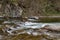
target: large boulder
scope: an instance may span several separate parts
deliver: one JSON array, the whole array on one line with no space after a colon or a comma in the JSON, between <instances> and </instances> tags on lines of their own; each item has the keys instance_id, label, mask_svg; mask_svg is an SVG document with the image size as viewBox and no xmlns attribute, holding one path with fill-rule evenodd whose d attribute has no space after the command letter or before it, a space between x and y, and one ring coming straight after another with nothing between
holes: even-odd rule
<instances>
[{"instance_id":1,"label":"large boulder","mask_svg":"<svg viewBox=\"0 0 60 40\"><path fill-rule=\"evenodd\" d=\"M42 27L42 29L44 29L52 31L60 31L60 26L56 26L51 24L44 24Z\"/></svg>"}]
</instances>

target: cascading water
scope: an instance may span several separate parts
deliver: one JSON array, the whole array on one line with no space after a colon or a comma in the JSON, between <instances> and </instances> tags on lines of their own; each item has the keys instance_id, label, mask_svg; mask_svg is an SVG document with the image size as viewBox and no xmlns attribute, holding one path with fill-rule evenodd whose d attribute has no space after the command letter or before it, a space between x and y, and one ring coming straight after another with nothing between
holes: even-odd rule
<instances>
[{"instance_id":1,"label":"cascading water","mask_svg":"<svg viewBox=\"0 0 60 40\"><path fill-rule=\"evenodd\" d=\"M60 31L59 30L54 30L57 29L56 27L59 27L58 29L60 28L59 26L60 26L60 23L38 23L38 22L29 22L29 21L26 21L26 22L21 22L21 21L15 20L15 21L13 20L12 21L5 21L2 24L0 28L3 31L3 34L5 34L5 35L10 35L10 36L21 35L21 34L28 34L28 35L39 36L39 35L47 35L47 37L49 37L49 38L58 38L59 39L59 36L60 36ZM47 29L43 27L49 27L52 28L53 30Z\"/></svg>"}]
</instances>

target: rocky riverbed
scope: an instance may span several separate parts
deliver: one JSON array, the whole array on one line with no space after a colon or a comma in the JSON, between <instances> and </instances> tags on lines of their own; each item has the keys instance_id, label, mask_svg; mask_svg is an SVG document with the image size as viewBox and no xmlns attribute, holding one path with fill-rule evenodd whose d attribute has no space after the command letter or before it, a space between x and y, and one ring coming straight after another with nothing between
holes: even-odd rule
<instances>
[{"instance_id":1,"label":"rocky riverbed","mask_svg":"<svg viewBox=\"0 0 60 40\"><path fill-rule=\"evenodd\" d=\"M12 21L9 20L7 21L3 21L0 25L0 40L60 40L60 23L44 23L38 22L40 23L36 22L32 22L26 21L27 22L22 22L18 20L13 20L15 21L11 20ZM4 37L4 38L3 39L3 37Z\"/></svg>"}]
</instances>

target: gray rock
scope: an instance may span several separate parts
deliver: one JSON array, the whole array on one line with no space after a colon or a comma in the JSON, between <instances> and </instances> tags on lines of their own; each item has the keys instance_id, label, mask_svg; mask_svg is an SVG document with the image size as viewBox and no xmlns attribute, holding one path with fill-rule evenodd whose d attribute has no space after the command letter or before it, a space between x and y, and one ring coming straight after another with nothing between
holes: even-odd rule
<instances>
[{"instance_id":1,"label":"gray rock","mask_svg":"<svg viewBox=\"0 0 60 40\"><path fill-rule=\"evenodd\" d=\"M51 24L44 24L43 27L43 29L45 29L53 31L60 31L60 26L56 26Z\"/></svg>"}]
</instances>

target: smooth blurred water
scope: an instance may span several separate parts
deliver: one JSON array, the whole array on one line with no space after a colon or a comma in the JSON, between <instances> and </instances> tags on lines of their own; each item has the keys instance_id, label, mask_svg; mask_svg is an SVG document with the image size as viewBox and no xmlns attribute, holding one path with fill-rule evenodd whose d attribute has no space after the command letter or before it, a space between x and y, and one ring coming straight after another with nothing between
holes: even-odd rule
<instances>
[{"instance_id":1,"label":"smooth blurred water","mask_svg":"<svg viewBox=\"0 0 60 40\"><path fill-rule=\"evenodd\" d=\"M60 26L60 23L40 23L30 22L26 22L20 25L27 28L41 28L45 25L49 25Z\"/></svg>"}]
</instances>

